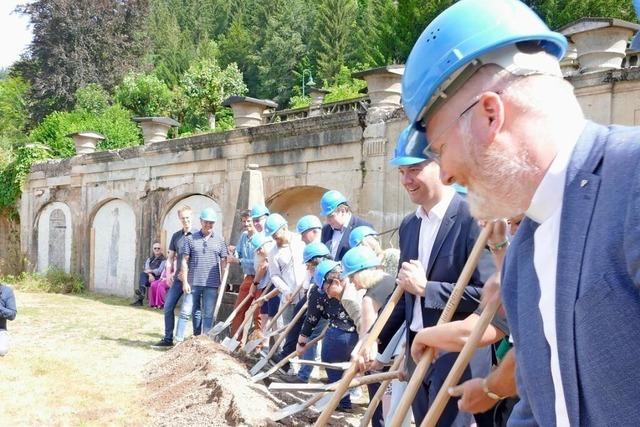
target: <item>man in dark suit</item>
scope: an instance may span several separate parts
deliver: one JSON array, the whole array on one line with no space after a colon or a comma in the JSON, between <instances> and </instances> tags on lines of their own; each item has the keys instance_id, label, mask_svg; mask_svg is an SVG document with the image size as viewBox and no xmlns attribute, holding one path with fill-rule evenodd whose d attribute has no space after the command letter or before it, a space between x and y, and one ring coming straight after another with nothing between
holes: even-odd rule
<instances>
[{"instance_id":1,"label":"man in dark suit","mask_svg":"<svg viewBox=\"0 0 640 427\"><path fill-rule=\"evenodd\" d=\"M411 343L417 331L436 324L471 251L479 232L479 227L470 214L466 201L456 193L454 189L441 183L437 164L428 160L422 152L426 146L426 140L418 141L408 128L401 136L392 163L398 167L401 182L412 201L419 207L404 218L399 228L400 261L401 265L396 283L406 291L400 300L379 336L381 352L395 333L406 321L407 328L406 365L411 375L415 367L410 355ZM416 425L420 424L459 353L441 353L425 377L412 405ZM452 320L464 319L476 310L484 281L494 272L490 254L486 250L480 268L476 269ZM439 425L470 425L472 415L458 412L456 400L451 399L443 413ZM463 380L488 373L491 362L489 349L485 348L477 353L472 364L463 375ZM480 415L476 420L479 425L487 425Z\"/></svg>"},{"instance_id":2,"label":"man in dark suit","mask_svg":"<svg viewBox=\"0 0 640 427\"><path fill-rule=\"evenodd\" d=\"M352 229L364 225L372 227L370 223L352 214L346 197L336 190L329 190L321 197L321 215L327 217L327 223L323 226L321 236L321 242L325 244L330 250L333 260L340 261L346 252L350 249L349 244L349 236Z\"/></svg>"},{"instance_id":3,"label":"man in dark suit","mask_svg":"<svg viewBox=\"0 0 640 427\"><path fill-rule=\"evenodd\" d=\"M640 127L602 126L586 120L571 83L564 80L559 63L567 48L567 38L548 29L533 11L517 0L466 0L458 2L434 19L424 31L406 62L403 90L405 110L412 123L424 127L430 142L427 153L441 163L441 179L447 183L457 182L468 187L475 213L485 218L525 216L507 254L502 274L502 296L516 353L519 400L509 418L510 426L637 426L640 419L638 400L640 335Z\"/></svg>"}]
</instances>

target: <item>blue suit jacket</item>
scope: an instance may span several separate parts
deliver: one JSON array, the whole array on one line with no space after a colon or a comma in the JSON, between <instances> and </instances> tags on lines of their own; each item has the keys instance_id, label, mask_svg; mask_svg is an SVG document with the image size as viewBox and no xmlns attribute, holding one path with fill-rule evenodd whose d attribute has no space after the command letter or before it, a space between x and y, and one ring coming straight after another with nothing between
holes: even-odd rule
<instances>
[{"instance_id":1,"label":"blue suit jacket","mask_svg":"<svg viewBox=\"0 0 640 427\"><path fill-rule=\"evenodd\" d=\"M571 425L598 426L636 426L640 420L640 304L640 128L606 127L588 123L575 148L568 169L561 216L556 283L556 327L561 375ZM516 351L518 386L521 399L508 421L511 426L555 425L554 391L550 370L549 348L543 333L542 319L538 307L540 291L533 261L535 223L525 218L508 252L503 275L503 298Z\"/></svg>"},{"instance_id":2,"label":"blue suit jacket","mask_svg":"<svg viewBox=\"0 0 640 427\"><path fill-rule=\"evenodd\" d=\"M456 193L446 212L433 245L426 273L428 282L422 313L423 324L428 327L436 324L460 275L479 233L479 228L469 212L467 202ZM423 384L412 405L416 425L419 425L457 358L458 353L441 353L423 380ZM410 354L410 346L415 335L408 327L412 322L415 297L405 291L379 336L380 345L379 352L383 351L396 331L406 322L407 332L406 362L409 373L413 373L415 366ZM461 320L476 310L484 281L493 273L495 268L489 251L484 252L481 263L472 276L456 312L451 320ZM418 259L418 250L421 220L413 212L404 218L399 228L400 263ZM491 350L487 347L478 351L463 374L461 382L474 377L483 377L489 373L491 362ZM456 399L451 399L440 418L438 426L469 425L472 417L468 414L458 414ZM478 425L492 425L483 422L477 417Z\"/></svg>"},{"instance_id":3,"label":"blue suit jacket","mask_svg":"<svg viewBox=\"0 0 640 427\"><path fill-rule=\"evenodd\" d=\"M340 261L346 252L350 249L349 242L349 235L354 228L365 225L371 227L373 226L368 222L352 214L351 218L344 231L336 253L336 261ZM325 244L329 247L333 233L333 229L329 224L325 224L322 229L321 234L321 242Z\"/></svg>"}]
</instances>

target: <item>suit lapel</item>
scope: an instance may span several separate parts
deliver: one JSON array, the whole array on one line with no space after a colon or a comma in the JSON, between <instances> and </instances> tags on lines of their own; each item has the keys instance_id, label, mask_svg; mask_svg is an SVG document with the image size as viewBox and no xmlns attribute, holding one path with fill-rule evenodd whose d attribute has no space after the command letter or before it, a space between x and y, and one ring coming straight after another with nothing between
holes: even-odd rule
<instances>
[{"instance_id":1,"label":"suit lapel","mask_svg":"<svg viewBox=\"0 0 640 427\"><path fill-rule=\"evenodd\" d=\"M348 251L349 245L349 236L351 232L354 227L355 217L356 216L352 214L352 215L346 227L344 228L339 245L337 253L338 254L346 247Z\"/></svg>"},{"instance_id":2,"label":"suit lapel","mask_svg":"<svg viewBox=\"0 0 640 427\"><path fill-rule=\"evenodd\" d=\"M418 259L418 250L421 220L416 216L414 214L403 231L403 247L401 247L401 251L400 268L402 263ZM405 312L407 321L407 330L409 330L409 325L411 325L413 315L414 297L410 292L404 292L405 304Z\"/></svg>"},{"instance_id":3,"label":"suit lapel","mask_svg":"<svg viewBox=\"0 0 640 427\"><path fill-rule=\"evenodd\" d=\"M455 222L460 202L459 196L454 195L447 209L435 239L430 255L426 273L427 278L429 278L436 259L442 247L444 242Z\"/></svg>"},{"instance_id":4,"label":"suit lapel","mask_svg":"<svg viewBox=\"0 0 640 427\"><path fill-rule=\"evenodd\" d=\"M567 172L561 218L558 252L556 284L556 329L559 351L559 361L569 419L578 426L579 423L579 396L574 339L574 309L577 296L586 241L600 184L600 178L594 172L600 163L603 156L605 139L607 135L606 128L588 123L574 150Z\"/></svg>"}]
</instances>

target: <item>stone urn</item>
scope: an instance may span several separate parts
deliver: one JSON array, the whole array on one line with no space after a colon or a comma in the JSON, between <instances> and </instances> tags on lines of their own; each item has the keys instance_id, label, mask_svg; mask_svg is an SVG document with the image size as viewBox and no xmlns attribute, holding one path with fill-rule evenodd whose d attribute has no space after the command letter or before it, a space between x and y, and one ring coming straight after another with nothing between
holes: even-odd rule
<instances>
[{"instance_id":1,"label":"stone urn","mask_svg":"<svg viewBox=\"0 0 640 427\"><path fill-rule=\"evenodd\" d=\"M263 117L265 110L278 107L276 103L270 100L265 100L242 96L231 96L224 101L222 105L229 107L233 110L234 119L236 128L245 128L258 126L263 124Z\"/></svg>"},{"instance_id":2,"label":"stone urn","mask_svg":"<svg viewBox=\"0 0 640 427\"><path fill-rule=\"evenodd\" d=\"M176 127L180 126L180 123L173 119L166 117L134 117L133 120L138 123L142 130L144 143L146 144L158 142L166 140L168 132L171 127Z\"/></svg>"},{"instance_id":3,"label":"stone urn","mask_svg":"<svg viewBox=\"0 0 640 427\"><path fill-rule=\"evenodd\" d=\"M353 73L351 77L362 79L366 81L368 94L373 108L398 108L401 104L401 81L404 71L404 65L387 65L389 66L380 67Z\"/></svg>"},{"instance_id":4,"label":"stone urn","mask_svg":"<svg viewBox=\"0 0 640 427\"><path fill-rule=\"evenodd\" d=\"M98 133L90 131L83 132L79 132L68 134L67 136L72 138L74 142L76 150L77 155L94 153L96 150L96 146L100 141L105 139L105 137Z\"/></svg>"}]
</instances>

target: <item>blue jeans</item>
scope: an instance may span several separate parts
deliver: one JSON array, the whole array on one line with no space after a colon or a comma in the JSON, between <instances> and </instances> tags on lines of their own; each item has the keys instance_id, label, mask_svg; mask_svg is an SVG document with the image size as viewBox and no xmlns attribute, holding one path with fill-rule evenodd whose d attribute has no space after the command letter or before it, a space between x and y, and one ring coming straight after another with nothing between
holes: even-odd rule
<instances>
[{"instance_id":1,"label":"blue jeans","mask_svg":"<svg viewBox=\"0 0 640 427\"><path fill-rule=\"evenodd\" d=\"M351 353L358 341L358 335L357 331L349 332L333 327L329 327L323 341L321 356L322 361L327 363L342 362L346 362L350 361ZM338 381L342 378L343 370L326 369L327 376L330 383ZM345 409L351 409L351 403L349 393L345 397L341 399L339 406Z\"/></svg>"},{"instance_id":2,"label":"blue jeans","mask_svg":"<svg viewBox=\"0 0 640 427\"><path fill-rule=\"evenodd\" d=\"M175 318L174 311L183 293L182 288L182 282L175 278L172 286L171 286L166 295L164 309L165 334L164 339L167 342L173 342L173 337L175 322ZM177 324L175 337L177 341L183 341L185 333L186 325L191 315L193 302L192 295L187 293L182 300L182 304Z\"/></svg>"},{"instance_id":3,"label":"blue jeans","mask_svg":"<svg viewBox=\"0 0 640 427\"><path fill-rule=\"evenodd\" d=\"M313 365L302 365L299 370L297 376L304 381L308 382L313 369ZM328 322L327 319L321 318L315 328L314 328L309 340L315 339L322 331ZM311 347L312 348L307 349L303 355L302 360L315 360L317 352L317 343Z\"/></svg>"},{"instance_id":4,"label":"blue jeans","mask_svg":"<svg viewBox=\"0 0 640 427\"><path fill-rule=\"evenodd\" d=\"M193 286L192 289L193 302L192 317L194 332L195 336L205 333L212 329L214 320L213 315L218 292L218 288L199 286Z\"/></svg>"}]
</instances>

